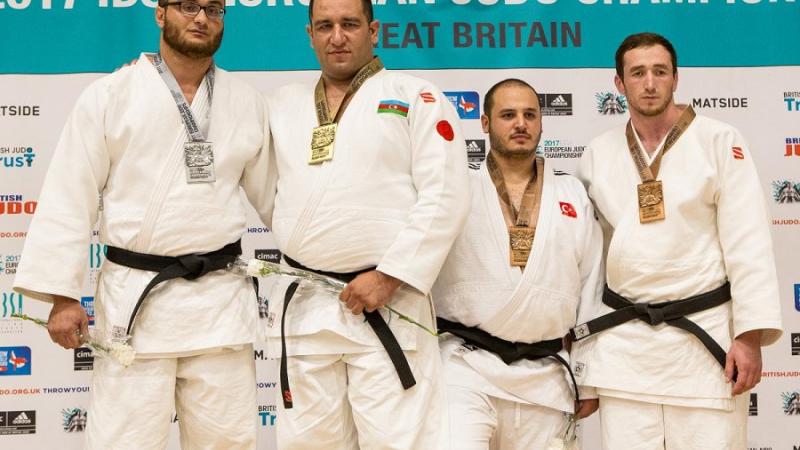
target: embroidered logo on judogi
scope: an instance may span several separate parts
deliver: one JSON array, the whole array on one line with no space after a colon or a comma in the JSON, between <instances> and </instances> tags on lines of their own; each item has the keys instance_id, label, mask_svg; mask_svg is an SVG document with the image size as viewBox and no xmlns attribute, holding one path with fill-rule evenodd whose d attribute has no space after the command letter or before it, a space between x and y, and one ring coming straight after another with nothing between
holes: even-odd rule
<instances>
[{"instance_id":1,"label":"embroidered logo on judogi","mask_svg":"<svg viewBox=\"0 0 800 450\"><path fill-rule=\"evenodd\" d=\"M734 159L743 160L744 158L744 154L742 148L738 147L732 147L732 151Z\"/></svg>"},{"instance_id":2,"label":"embroidered logo on judogi","mask_svg":"<svg viewBox=\"0 0 800 450\"><path fill-rule=\"evenodd\" d=\"M447 141L452 141L454 138L454 131L450 123L446 120L442 120L437 123L436 128L437 132Z\"/></svg>"},{"instance_id":3,"label":"embroidered logo on judogi","mask_svg":"<svg viewBox=\"0 0 800 450\"><path fill-rule=\"evenodd\" d=\"M391 99L387 100L381 100L379 103L377 113L388 113L395 114L399 115L403 117L407 117L408 112L409 108L409 104L398 100Z\"/></svg>"},{"instance_id":4,"label":"embroidered logo on judogi","mask_svg":"<svg viewBox=\"0 0 800 450\"><path fill-rule=\"evenodd\" d=\"M420 95L424 103L434 103L437 101L436 100L432 93L428 92L422 92Z\"/></svg>"},{"instance_id":5,"label":"embroidered logo on judogi","mask_svg":"<svg viewBox=\"0 0 800 450\"><path fill-rule=\"evenodd\" d=\"M573 205L569 203L565 202L559 202L561 213L566 216L573 218L577 218L577 214L575 209Z\"/></svg>"}]
</instances>

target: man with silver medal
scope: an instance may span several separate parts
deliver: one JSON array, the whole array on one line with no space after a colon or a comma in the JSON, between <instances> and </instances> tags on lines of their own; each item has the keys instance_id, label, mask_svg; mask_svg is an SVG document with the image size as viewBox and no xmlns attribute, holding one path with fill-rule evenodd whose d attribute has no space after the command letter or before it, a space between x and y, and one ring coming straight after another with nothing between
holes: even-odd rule
<instances>
[{"instance_id":1,"label":"man with silver medal","mask_svg":"<svg viewBox=\"0 0 800 450\"><path fill-rule=\"evenodd\" d=\"M782 335L775 266L763 193L748 146L741 134L730 125L696 114L690 106L675 104L673 96L678 84L677 53L667 38L650 32L628 36L617 49L615 85L629 102L630 121L592 140L581 158L579 172L595 205L606 235L606 285L589 318L570 332L576 341L572 366L580 383L597 388L604 450L710 449L745 450L749 391L759 382L761 374L761 347L775 342Z\"/></svg>"},{"instance_id":2,"label":"man with silver medal","mask_svg":"<svg viewBox=\"0 0 800 450\"><path fill-rule=\"evenodd\" d=\"M240 197L240 187L265 222L271 215L275 177L270 155L266 107L259 93L214 65L213 56L222 40L226 4L219 1L159 1L154 17L162 32L158 54L143 54L136 63L94 82L82 93L63 131L44 184L36 216L31 224L14 287L29 297L54 303L47 326L52 339L67 349L81 346L79 334L86 334L87 318L79 302L87 269L84 258L93 226L98 223L100 240L108 249L95 296L96 334L109 341L129 341L137 356L129 368L108 357L95 360L86 437L88 449L164 449L173 415L177 411L182 448L256 449L255 369L252 346L257 331L258 303L251 281L224 270L241 252L240 239L246 225L245 209Z\"/></svg>"}]
</instances>

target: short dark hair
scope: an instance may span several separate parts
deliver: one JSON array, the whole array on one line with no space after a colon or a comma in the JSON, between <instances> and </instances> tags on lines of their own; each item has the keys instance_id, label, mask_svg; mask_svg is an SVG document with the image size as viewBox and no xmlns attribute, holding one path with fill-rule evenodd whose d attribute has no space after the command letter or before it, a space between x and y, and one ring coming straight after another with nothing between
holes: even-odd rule
<instances>
[{"instance_id":1,"label":"short dark hair","mask_svg":"<svg viewBox=\"0 0 800 450\"><path fill-rule=\"evenodd\" d=\"M633 49L641 47L648 47L660 45L666 49L670 54L673 67L673 75L677 74L677 54L671 42L664 37L658 34L650 32L643 32L628 36L623 41L618 48L615 55L616 72L620 79L624 79L624 57L625 53Z\"/></svg>"},{"instance_id":2,"label":"short dark hair","mask_svg":"<svg viewBox=\"0 0 800 450\"><path fill-rule=\"evenodd\" d=\"M373 7L371 0L361 0L362 6L363 11L367 19L367 22L370 23L374 20ZM313 10L314 0L309 0L308 11L309 23L313 24L312 15Z\"/></svg>"},{"instance_id":3,"label":"short dark hair","mask_svg":"<svg viewBox=\"0 0 800 450\"><path fill-rule=\"evenodd\" d=\"M484 114L489 116L494 104L494 96L497 90L506 86L517 86L526 87L533 91L534 94L538 96L537 91L528 83L520 79L514 78L509 78L500 81L493 85L487 92L484 99Z\"/></svg>"}]
</instances>

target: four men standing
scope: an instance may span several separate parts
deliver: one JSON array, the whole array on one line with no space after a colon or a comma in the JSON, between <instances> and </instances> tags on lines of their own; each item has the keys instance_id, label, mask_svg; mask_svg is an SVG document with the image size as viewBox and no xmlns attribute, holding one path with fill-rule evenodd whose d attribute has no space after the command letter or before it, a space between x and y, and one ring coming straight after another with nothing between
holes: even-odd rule
<instances>
[{"instance_id":1,"label":"four men standing","mask_svg":"<svg viewBox=\"0 0 800 450\"><path fill-rule=\"evenodd\" d=\"M600 405L604 449L744 448L745 393L760 380L760 348L781 335L775 273L761 192L747 146L735 129L674 104L672 94L677 84L677 57L670 43L656 34L629 36L617 52L617 85L630 104L631 122L594 140L580 162L581 183L535 157L542 128L537 92L523 80L507 79L488 90L482 124L492 143L485 165L468 177L464 142L455 112L437 87L420 79L385 70L373 51L378 31L370 0L311 0L307 30L322 73L316 85L287 85L269 99L270 123L260 96L212 64L223 33L224 3L160 2L155 15L162 32L160 52L93 84L81 97L65 129L44 186L14 288L53 304L49 328L52 339L68 349L78 347L87 322L78 302L85 269L77 260L98 217L103 241L111 247L96 296L99 332L117 340L131 333L138 356L131 368L101 359L95 366L89 448L163 448L173 406L181 418L181 439L185 448L255 448L253 347L256 318L255 294L248 282L219 270L241 251L238 242L245 224L239 185L272 231L287 263L349 282L338 298L328 292L300 289L294 279L281 279L270 286L268 350L281 360L278 441L280 449L542 449L567 434L571 413L581 419ZM437 326L430 291L436 300L442 359L436 337L388 311L387 306L428 328ZM562 340L567 333L576 341L571 359ZM609 243L604 257L601 223Z\"/></svg>"}]
</instances>

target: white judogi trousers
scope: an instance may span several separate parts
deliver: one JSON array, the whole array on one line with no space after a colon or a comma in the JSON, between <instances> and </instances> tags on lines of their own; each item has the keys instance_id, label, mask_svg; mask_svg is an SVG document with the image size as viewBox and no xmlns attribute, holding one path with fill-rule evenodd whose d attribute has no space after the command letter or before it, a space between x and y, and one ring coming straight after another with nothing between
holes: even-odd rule
<instances>
[{"instance_id":1,"label":"white judogi trousers","mask_svg":"<svg viewBox=\"0 0 800 450\"><path fill-rule=\"evenodd\" d=\"M685 407L639 401L600 395L600 415L603 450L746 450L746 435L749 394L745 393L734 398L735 406L733 411L707 408Z\"/></svg>"},{"instance_id":2,"label":"white judogi trousers","mask_svg":"<svg viewBox=\"0 0 800 450\"><path fill-rule=\"evenodd\" d=\"M194 356L172 358L138 359L129 367L125 368L116 362L103 358L95 359L87 427L87 450L158 450L166 448L173 413L178 412L181 450L254 450L256 446L257 417L255 367L252 345L245 345L236 350L225 348Z\"/></svg>"},{"instance_id":3,"label":"white judogi trousers","mask_svg":"<svg viewBox=\"0 0 800 450\"><path fill-rule=\"evenodd\" d=\"M444 382L441 376L441 362L436 339L429 335L417 339L417 351L404 351L417 383L411 389L403 390L395 369L385 350L342 354L295 356L288 357L288 372L293 394L293 409L283 409L283 402L278 399L278 415L282 425L276 429L278 450L447 450L446 432L448 425Z\"/></svg>"}]
</instances>

